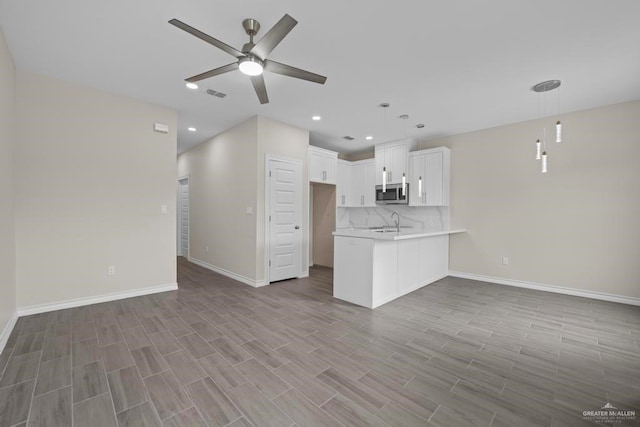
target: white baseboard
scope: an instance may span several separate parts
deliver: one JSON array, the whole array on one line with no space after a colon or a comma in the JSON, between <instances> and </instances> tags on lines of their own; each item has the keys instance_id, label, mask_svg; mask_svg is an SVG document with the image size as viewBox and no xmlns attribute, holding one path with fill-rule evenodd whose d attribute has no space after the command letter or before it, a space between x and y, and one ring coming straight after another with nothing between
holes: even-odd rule
<instances>
[{"instance_id":1,"label":"white baseboard","mask_svg":"<svg viewBox=\"0 0 640 427\"><path fill-rule=\"evenodd\" d=\"M469 273L454 271L449 271L449 276L498 284L522 288L532 289L555 293L570 295L605 301L620 303L637 306L640 306L640 298L591 291L543 284L531 282L480 275Z\"/></svg>"},{"instance_id":2,"label":"white baseboard","mask_svg":"<svg viewBox=\"0 0 640 427\"><path fill-rule=\"evenodd\" d=\"M254 280L230 271L224 269L192 257L188 257L189 261L200 266L225 276L233 279L242 283L256 288L259 287L265 286L266 284L264 280Z\"/></svg>"},{"instance_id":3,"label":"white baseboard","mask_svg":"<svg viewBox=\"0 0 640 427\"><path fill-rule=\"evenodd\" d=\"M9 338L16 324L18 317L17 311L11 317L5 326L4 330L0 334L0 354L3 352ZM1 375L1 370L0 373Z\"/></svg>"},{"instance_id":4,"label":"white baseboard","mask_svg":"<svg viewBox=\"0 0 640 427\"><path fill-rule=\"evenodd\" d=\"M176 282L172 284L153 286L126 291L113 293L90 297L67 300L54 303L35 305L23 307L18 307L17 314L19 317L64 309L112 301L134 297L176 290L179 288Z\"/></svg>"}]
</instances>

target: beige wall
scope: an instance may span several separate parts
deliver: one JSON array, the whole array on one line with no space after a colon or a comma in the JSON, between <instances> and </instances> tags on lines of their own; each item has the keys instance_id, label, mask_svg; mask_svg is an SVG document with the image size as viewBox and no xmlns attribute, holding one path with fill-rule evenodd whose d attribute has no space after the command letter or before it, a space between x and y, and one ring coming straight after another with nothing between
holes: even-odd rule
<instances>
[{"instance_id":1,"label":"beige wall","mask_svg":"<svg viewBox=\"0 0 640 427\"><path fill-rule=\"evenodd\" d=\"M313 235L312 241L313 259L314 265L333 267L334 255L334 244L332 232L335 230L336 222L336 186L323 184L313 184L313 213L312 217L313 227L312 231Z\"/></svg>"},{"instance_id":2,"label":"beige wall","mask_svg":"<svg viewBox=\"0 0 640 427\"><path fill-rule=\"evenodd\" d=\"M241 277L253 284L259 284L265 279L264 264L264 238L265 222L264 193L265 187L264 172L266 153L300 160L303 165L303 182L306 178L308 132L291 126L258 116L247 121L178 156L178 176L190 176L190 254L192 258ZM307 219L308 189L304 186L302 235L307 236ZM306 237L303 242L303 266L308 265L307 242ZM247 208L251 208L253 214L247 214Z\"/></svg>"},{"instance_id":3,"label":"beige wall","mask_svg":"<svg viewBox=\"0 0 640 427\"><path fill-rule=\"evenodd\" d=\"M176 137L177 115L175 111L128 98L26 72L18 74L15 164L16 210L16 267L18 308L172 284L176 282L175 204L176 191ZM151 131L155 122L167 124L170 129L169 135ZM116 267L116 276L107 276L108 264ZM161 205L168 205L168 214L160 214Z\"/></svg>"},{"instance_id":4,"label":"beige wall","mask_svg":"<svg viewBox=\"0 0 640 427\"><path fill-rule=\"evenodd\" d=\"M640 297L640 193L640 100L563 115L563 143L547 143L549 158L549 173L541 175L539 162L534 160L535 140L541 132L541 122L532 121L442 138L421 144L422 148L448 146L452 149L451 214L452 226L467 228L467 233L451 236L450 269L461 272L633 297ZM554 130L556 116L544 121ZM502 265L502 256L509 256L509 265Z\"/></svg>"},{"instance_id":5,"label":"beige wall","mask_svg":"<svg viewBox=\"0 0 640 427\"><path fill-rule=\"evenodd\" d=\"M178 176L189 176L190 232L190 256L215 267L229 271L253 281L256 281L256 215L246 215L246 208L251 207L255 213L258 175L256 168L257 154L257 119L255 117L189 150L178 157Z\"/></svg>"},{"instance_id":6,"label":"beige wall","mask_svg":"<svg viewBox=\"0 0 640 427\"><path fill-rule=\"evenodd\" d=\"M2 342L2 333L16 310L15 263L14 207L13 200L14 196L13 185L13 165L12 161L14 142L15 90L15 66L10 52L6 44L3 34L0 28L0 201L0 338ZM3 346L0 342L0 352Z\"/></svg>"},{"instance_id":7,"label":"beige wall","mask_svg":"<svg viewBox=\"0 0 640 427\"><path fill-rule=\"evenodd\" d=\"M302 242L302 252L301 267L305 274L308 270L308 249L309 245L307 236L309 232L308 207L309 196L307 180L309 131L302 129L267 118L258 116L258 146L257 169L257 208L256 212L257 228L257 244L256 248L257 276L259 280L264 280L265 276L264 265L265 244L264 240L265 228L265 218L264 195L265 188L264 171L266 154L270 154L300 161L302 165L302 186L303 190L302 199L302 216L301 233L303 237Z\"/></svg>"}]
</instances>

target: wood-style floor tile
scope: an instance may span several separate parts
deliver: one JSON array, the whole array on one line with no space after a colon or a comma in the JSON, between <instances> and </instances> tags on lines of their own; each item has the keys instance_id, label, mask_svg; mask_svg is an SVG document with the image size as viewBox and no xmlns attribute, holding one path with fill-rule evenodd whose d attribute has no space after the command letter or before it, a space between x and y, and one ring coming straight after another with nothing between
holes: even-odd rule
<instances>
[{"instance_id":1,"label":"wood-style floor tile","mask_svg":"<svg viewBox=\"0 0 640 427\"><path fill-rule=\"evenodd\" d=\"M72 391L71 387L67 387L53 391L34 397L32 402L28 425L31 426L55 427L62 426L68 426L72 425Z\"/></svg>"},{"instance_id":2,"label":"wood-style floor tile","mask_svg":"<svg viewBox=\"0 0 640 427\"><path fill-rule=\"evenodd\" d=\"M5 425L10 426L27 420L32 399L33 392L35 385L35 380L33 380L6 387L0 388L0 425Z\"/></svg>"},{"instance_id":3,"label":"wood-style floor tile","mask_svg":"<svg viewBox=\"0 0 640 427\"><path fill-rule=\"evenodd\" d=\"M593 424L582 418L582 411L598 409L608 402L622 410L635 410L640 389L640 307L624 305L448 277L373 310L332 299L332 269L312 266L309 278L291 280L256 289L179 259L178 274L179 290L22 317L17 322L0 357L0 425L14 427L46 425L103 426L173 426L224 425L228 427L308 425L445 426L577 426Z\"/></svg>"},{"instance_id":4,"label":"wood-style floor tile","mask_svg":"<svg viewBox=\"0 0 640 427\"><path fill-rule=\"evenodd\" d=\"M85 365L74 367L72 372L73 396L74 403L108 392L108 384L105 372L101 362L92 362Z\"/></svg>"},{"instance_id":5,"label":"wood-style floor tile","mask_svg":"<svg viewBox=\"0 0 640 427\"><path fill-rule=\"evenodd\" d=\"M118 425L121 427L158 427L162 426L161 421L148 401L139 405L121 412L117 415Z\"/></svg>"},{"instance_id":6,"label":"wood-style floor tile","mask_svg":"<svg viewBox=\"0 0 640 427\"><path fill-rule=\"evenodd\" d=\"M168 419L163 422L163 427L207 427L208 424L204 421L195 408L191 408L179 413Z\"/></svg>"},{"instance_id":7,"label":"wood-style floor tile","mask_svg":"<svg viewBox=\"0 0 640 427\"><path fill-rule=\"evenodd\" d=\"M108 373L107 377L112 398L116 412L118 413L137 405L148 400L148 395L147 390L141 379L136 367L133 366Z\"/></svg>"},{"instance_id":8,"label":"wood-style floor tile","mask_svg":"<svg viewBox=\"0 0 640 427\"><path fill-rule=\"evenodd\" d=\"M73 407L73 415L74 427L117 427L117 422L111 397L109 393L104 394L76 403Z\"/></svg>"},{"instance_id":9,"label":"wood-style floor tile","mask_svg":"<svg viewBox=\"0 0 640 427\"><path fill-rule=\"evenodd\" d=\"M185 387L192 401L208 425L223 426L238 418L242 415L220 388L208 377L192 383Z\"/></svg>"},{"instance_id":10,"label":"wood-style floor tile","mask_svg":"<svg viewBox=\"0 0 640 427\"><path fill-rule=\"evenodd\" d=\"M291 426L294 422L286 415L258 390L253 384L246 383L229 390L227 393L233 402L242 412L250 422L256 426L275 427Z\"/></svg>"},{"instance_id":11,"label":"wood-style floor tile","mask_svg":"<svg viewBox=\"0 0 640 427\"><path fill-rule=\"evenodd\" d=\"M327 426L338 425L338 421L326 412L315 405L294 389L290 389L273 400L277 407L291 418L295 422L297 426L306 426L310 427L319 426Z\"/></svg>"},{"instance_id":12,"label":"wood-style floor tile","mask_svg":"<svg viewBox=\"0 0 640 427\"><path fill-rule=\"evenodd\" d=\"M59 388L70 386L72 383L72 374L71 357L64 357L56 359L41 362L37 378L35 394L36 395L42 394Z\"/></svg>"},{"instance_id":13,"label":"wood-style floor tile","mask_svg":"<svg viewBox=\"0 0 640 427\"><path fill-rule=\"evenodd\" d=\"M144 381L152 401L161 419L167 419L185 410L193 405L190 399L187 395L184 389L180 384L171 371L166 371L146 378L145 377Z\"/></svg>"}]
</instances>

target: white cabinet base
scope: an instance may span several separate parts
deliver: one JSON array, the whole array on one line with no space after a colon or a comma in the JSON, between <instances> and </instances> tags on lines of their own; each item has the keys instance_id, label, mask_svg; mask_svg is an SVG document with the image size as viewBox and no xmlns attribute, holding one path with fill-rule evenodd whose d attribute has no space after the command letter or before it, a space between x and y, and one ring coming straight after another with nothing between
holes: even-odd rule
<instances>
[{"instance_id":1,"label":"white cabinet base","mask_svg":"<svg viewBox=\"0 0 640 427\"><path fill-rule=\"evenodd\" d=\"M381 240L353 237L335 236L333 297L369 308L375 308L447 276L448 269L449 235L436 236L403 240Z\"/></svg>"}]
</instances>

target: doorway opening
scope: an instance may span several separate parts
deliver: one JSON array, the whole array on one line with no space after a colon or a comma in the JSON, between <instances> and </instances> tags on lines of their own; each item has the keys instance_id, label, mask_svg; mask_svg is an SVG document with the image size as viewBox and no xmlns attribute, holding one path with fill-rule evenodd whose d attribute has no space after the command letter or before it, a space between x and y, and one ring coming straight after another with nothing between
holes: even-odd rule
<instances>
[{"instance_id":1,"label":"doorway opening","mask_svg":"<svg viewBox=\"0 0 640 427\"><path fill-rule=\"evenodd\" d=\"M178 180L177 191L177 254L189 260L189 181L189 177L183 177Z\"/></svg>"},{"instance_id":2,"label":"doorway opening","mask_svg":"<svg viewBox=\"0 0 640 427\"><path fill-rule=\"evenodd\" d=\"M336 186L331 184L311 183L309 191L310 199L309 203L310 207L309 224L310 228L309 249L309 262L310 266L318 266L333 267L334 253L333 237L332 232L335 231L336 223Z\"/></svg>"}]
</instances>

